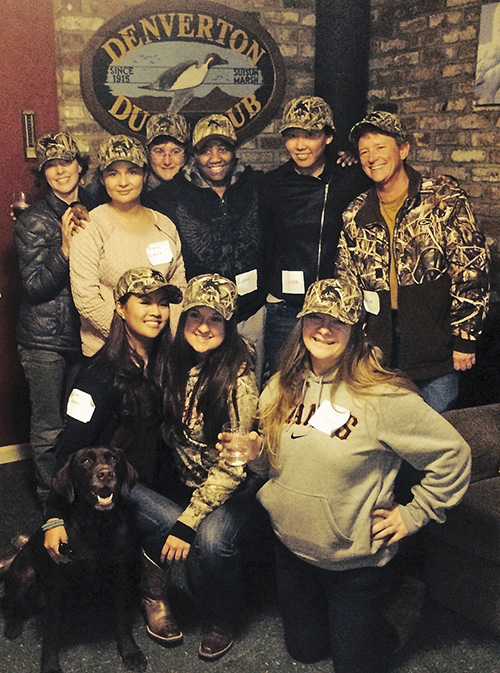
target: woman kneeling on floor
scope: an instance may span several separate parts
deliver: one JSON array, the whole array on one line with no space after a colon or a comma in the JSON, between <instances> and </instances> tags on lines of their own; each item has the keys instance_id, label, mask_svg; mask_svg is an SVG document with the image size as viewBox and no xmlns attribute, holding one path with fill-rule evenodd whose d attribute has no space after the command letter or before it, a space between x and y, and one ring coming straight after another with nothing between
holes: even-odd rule
<instances>
[{"instance_id":1,"label":"woman kneeling on floor","mask_svg":"<svg viewBox=\"0 0 500 673\"><path fill-rule=\"evenodd\" d=\"M106 344L89 361L79 375L69 398L62 432L56 445L56 470L63 466L70 455L83 447L108 445L121 448L128 460L137 470L140 483L150 488L152 493L161 492L171 467L170 456L161 439L162 409L162 371L172 339L169 327L170 303L177 304L182 300L182 292L175 286L167 282L159 271L146 267L128 270L119 279L114 290L115 310ZM64 524L64 503L51 490L47 505L48 520L46 524L45 545L52 559L57 563L67 562L67 557L61 551L60 545L69 543ZM143 581L145 589L154 581L146 566ZM173 642L182 642L182 635L179 630L171 632Z\"/></svg>"},{"instance_id":2,"label":"woman kneeling on floor","mask_svg":"<svg viewBox=\"0 0 500 673\"><path fill-rule=\"evenodd\" d=\"M259 405L262 438L252 432L252 468L262 471L268 468L270 477L257 496L269 514L276 536L277 581L286 642L290 655L301 662L312 662L332 656L335 673L384 673L397 643L397 635L382 615L394 582L394 560L399 540L415 532L431 519L443 522L446 509L457 504L466 490L470 475L470 449L448 422L426 404L408 381L381 366L380 352L367 343L363 330L363 296L357 286L326 279L316 282L308 289L298 324L284 348L281 367L262 394ZM425 475L412 490L413 499L403 507L393 497L394 481L403 458ZM218 448L223 449L229 437L221 433Z\"/></svg>"},{"instance_id":3,"label":"woman kneeling on floor","mask_svg":"<svg viewBox=\"0 0 500 673\"><path fill-rule=\"evenodd\" d=\"M164 381L164 439L172 450L175 467L170 483L164 490L169 498L162 498L140 484L133 489L131 495L137 501L139 526L146 539L144 543L150 569L157 582L149 587L151 601L146 608L150 636L162 644L170 645L172 629L176 629L166 597L172 563L185 562L189 581L196 596L200 599L204 622L204 630L198 652L201 658L215 660L225 654L233 643L234 630L241 616L240 550L243 539L255 536L265 517L254 495L263 482L255 473L246 474L245 465L232 465L221 458L215 444L224 423L237 421L251 428L256 409L258 394L252 368L253 358L246 341L237 333L236 312L237 288L233 282L215 274L205 274L191 279L186 288L178 328L169 354Z\"/></svg>"}]
</instances>

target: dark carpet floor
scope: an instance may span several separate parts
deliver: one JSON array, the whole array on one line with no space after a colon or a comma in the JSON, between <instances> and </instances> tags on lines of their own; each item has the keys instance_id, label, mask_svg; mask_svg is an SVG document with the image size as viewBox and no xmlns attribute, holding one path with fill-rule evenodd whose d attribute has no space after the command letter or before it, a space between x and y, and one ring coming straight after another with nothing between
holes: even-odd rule
<instances>
[{"instance_id":1,"label":"dark carpet floor","mask_svg":"<svg viewBox=\"0 0 500 673\"><path fill-rule=\"evenodd\" d=\"M147 638L139 612L134 623L134 635L149 661L148 673L227 673L237 671L243 673L332 673L331 663L326 661L313 665L298 664L285 651L271 576L260 582L255 577L249 591L246 625L233 647L225 657L215 663L198 660L197 652L200 630L195 611L182 608L182 585L177 592L177 600L183 613L179 616L186 639L181 646L168 650L162 648ZM426 601L422 587L417 580L407 578L394 613L399 623L416 621L412 635L401 651L392 673L500 673L500 640L441 607ZM126 671L118 655L108 628L94 618L83 620L67 629L61 654L61 665L65 673L120 673ZM0 550L5 548L18 530L32 530L42 522L33 493L29 462L21 462L0 465ZM3 618L0 623L0 673L38 673L40 656L40 619L35 615L26 623L24 633L16 641L10 642L3 637ZM420 612L416 607L424 600Z\"/></svg>"}]
</instances>

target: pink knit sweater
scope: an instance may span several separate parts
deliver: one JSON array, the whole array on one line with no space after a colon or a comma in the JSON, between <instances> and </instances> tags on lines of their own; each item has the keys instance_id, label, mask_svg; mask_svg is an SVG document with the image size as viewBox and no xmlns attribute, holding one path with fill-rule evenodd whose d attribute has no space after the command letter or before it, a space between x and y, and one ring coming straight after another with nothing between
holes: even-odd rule
<instances>
[{"instance_id":1,"label":"pink knit sweater","mask_svg":"<svg viewBox=\"0 0 500 673\"><path fill-rule=\"evenodd\" d=\"M91 210L89 223L72 238L70 254L70 275L73 298L81 318L81 330L82 348L84 355L91 356L103 345L108 333L114 310L113 288L122 274L132 268L147 266L157 269L172 283L184 290L186 283L179 236L175 226L169 218L155 211L155 226L145 228L144 232L131 232L124 228L114 215L109 203ZM174 323L177 316L174 309Z\"/></svg>"}]
</instances>

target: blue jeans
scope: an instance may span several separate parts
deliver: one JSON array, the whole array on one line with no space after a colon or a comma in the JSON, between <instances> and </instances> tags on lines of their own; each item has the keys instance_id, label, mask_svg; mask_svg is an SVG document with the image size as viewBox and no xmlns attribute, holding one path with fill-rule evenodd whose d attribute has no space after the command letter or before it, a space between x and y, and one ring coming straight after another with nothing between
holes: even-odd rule
<instances>
[{"instance_id":1,"label":"blue jeans","mask_svg":"<svg viewBox=\"0 0 500 673\"><path fill-rule=\"evenodd\" d=\"M453 408L457 399L459 391L459 371L454 371L447 374L434 378L415 381L421 392L424 399L428 405L438 412L442 413Z\"/></svg>"},{"instance_id":2,"label":"blue jeans","mask_svg":"<svg viewBox=\"0 0 500 673\"><path fill-rule=\"evenodd\" d=\"M55 464L55 454L52 450L62 429L65 405L83 358L79 353L66 354L53 351L37 349L28 349L18 346L18 353L29 387L31 408L30 431L30 441L35 471L38 497L43 506L48 494Z\"/></svg>"},{"instance_id":3,"label":"blue jeans","mask_svg":"<svg viewBox=\"0 0 500 673\"><path fill-rule=\"evenodd\" d=\"M186 567L189 583L194 593L201 601L204 618L207 624L214 624L234 630L240 619L241 611L241 546L247 540L258 534L265 521L265 513L254 496L264 482L256 475L251 472L245 482L220 506L207 515L200 525L186 561ZM160 564L160 552L171 529L184 508L169 499L138 483L132 490L129 497L135 505L136 519L143 548L156 563Z\"/></svg>"},{"instance_id":4,"label":"blue jeans","mask_svg":"<svg viewBox=\"0 0 500 673\"><path fill-rule=\"evenodd\" d=\"M388 599L395 587L396 574L392 562L382 567L369 567L340 571L326 570L312 565L300 559L277 540L276 553L278 593L287 649L293 658L304 663L312 663L331 656L335 673L383 673L387 668L394 649L398 642L396 632L382 616Z\"/></svg>"},{"instance_id":5,"label":"blue jeans","mask_svg":"<svg viewBox=\"0 0 500 673\"><path fill-rule=\"evenodd\" d=\"M269 370L271 375L277 372L279 368L281 352L283 346L298 321L296 317L301 308L281 300L280 302L269 302L266 304L265 345L266 357Z\"/></svg>"}]
</instances>

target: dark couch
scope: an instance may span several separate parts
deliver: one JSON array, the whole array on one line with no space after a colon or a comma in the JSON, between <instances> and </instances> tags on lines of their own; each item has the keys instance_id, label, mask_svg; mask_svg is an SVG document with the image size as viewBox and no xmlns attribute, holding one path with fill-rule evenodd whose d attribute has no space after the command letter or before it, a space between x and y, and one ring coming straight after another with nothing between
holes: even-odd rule
<instances>
[{"instance_id":1,"label":"dark couch","mask_svg":"<svg viewBox=\"0 0 500 673\"><path fill-rule=\"evenodd\" d=\"M423 530L423 579L426 584L429 597L482 626L500 635L500 403L484 406L455 410L444 414L448 421L455 427L471 446L472 456L472 477L471 484L461 503L450 511L444 524L431 523Z\"/></svg>"}]
</instances>

